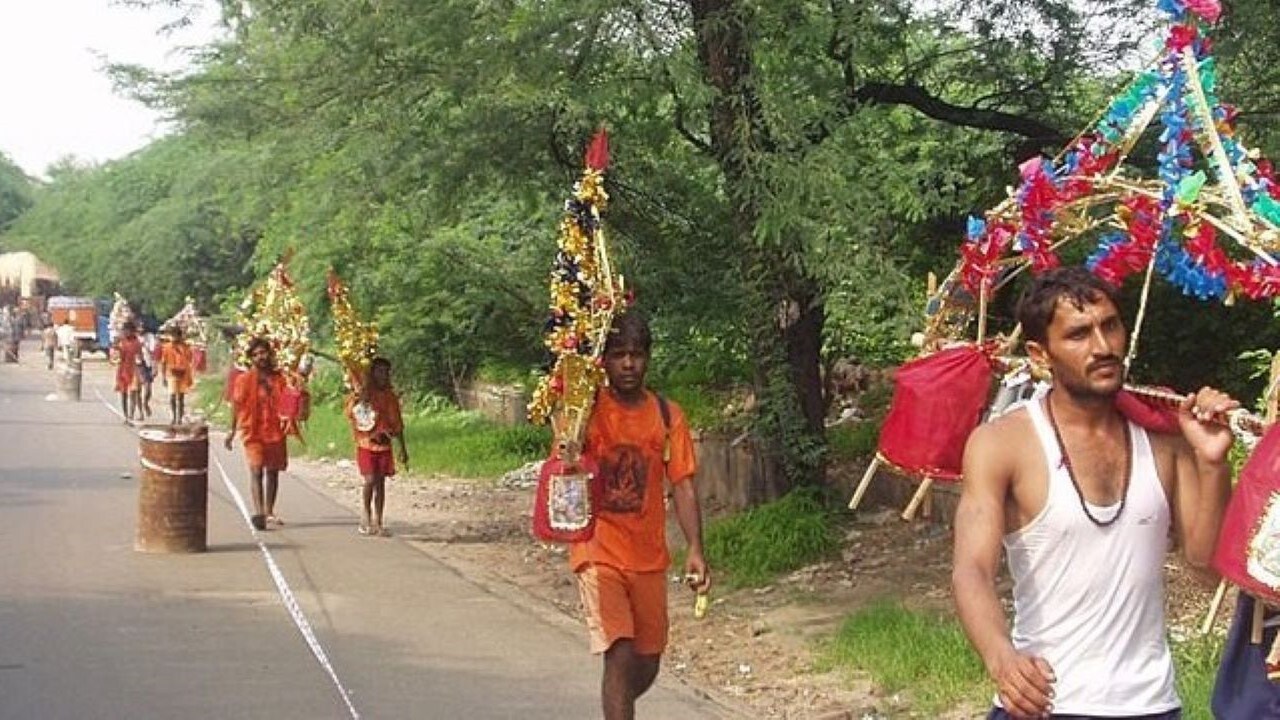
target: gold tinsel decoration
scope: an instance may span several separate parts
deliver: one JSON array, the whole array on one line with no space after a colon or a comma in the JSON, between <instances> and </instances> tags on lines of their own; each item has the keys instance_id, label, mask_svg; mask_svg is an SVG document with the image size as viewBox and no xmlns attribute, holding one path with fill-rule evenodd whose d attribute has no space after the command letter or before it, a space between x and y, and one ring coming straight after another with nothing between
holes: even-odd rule
<instances>
[{"instance_id":1,"label":"gold tinsel decoration","mask_svg":"<svg viewBox=\"0 0 1280 720\"><path fill-rule=\"evenodd\" d=\"M270 341L275 351L278 368L292 373L297 371L300 363L309 355L311 347L309 320L304 306L297 295L295 283L287 271L288 256L277 263L264 282L254 288L241 304L237 320L243 331L236 340L236 358L239 366L248 367L252 364L247 351L252 337L264 336Z\"/></svg>"},{"instance_id":2,"label":"gold tinsel decoration","mask_svg":"<svg viewBox=\"0 0 1280 720\"><path fill-rule=\"evenodd\" d=\"M328 294L331 302L334 325L334 338L338 358L345 370L348 382L352 388L359 388L372 361L378 354L378 331L375 323L361 321L351 302L349 288L331 268L328 274Z\"/></svg>"},{"instance_id":3,"label":"gold tinsel decoration","mask_svg":"<svg viewBox=\"0 0 1280 720\"><path fill-rule=\"evenodd\" d=\"M607 163L607 140L602 130L591 143L584 172L565 206L565 212L559 226L558 251L550 277L550 316L546 325L544 344L555 358L550 372L540 380L529 405L529 417L534 423L552 422L558 445L580 447L598 386L606 379L601 360L606 339L614 316L625 309L624 279L612 271L600 215L608 203L603 173Z\"/></svg>"}]
</instances>

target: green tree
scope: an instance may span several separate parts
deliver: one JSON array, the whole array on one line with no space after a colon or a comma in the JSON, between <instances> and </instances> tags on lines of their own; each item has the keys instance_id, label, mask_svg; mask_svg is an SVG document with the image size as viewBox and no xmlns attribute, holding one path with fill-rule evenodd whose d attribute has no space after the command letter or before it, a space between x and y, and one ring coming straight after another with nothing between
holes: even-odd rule
<instances>
[{"instance_id":1,"label":"green tree","mask_svg":"<svg viewBox=\"0 0 1280 720\"><path fill-rule=\"evenodd\" d=\"M0 234L4 231L33 204L33 182L5 153L0 153Z\"/></svg>"}]
</instances>

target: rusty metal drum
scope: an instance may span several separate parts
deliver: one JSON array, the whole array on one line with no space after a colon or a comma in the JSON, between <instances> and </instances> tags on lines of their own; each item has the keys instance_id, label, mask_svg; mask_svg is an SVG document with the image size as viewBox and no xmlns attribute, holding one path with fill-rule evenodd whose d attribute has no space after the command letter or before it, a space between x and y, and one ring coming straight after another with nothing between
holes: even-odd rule
<instances>
[{"instance_id":1,"label":"rusty metal drum","mask_svg":"<svg viewBox=\"0 0 1280 720\"><path fill-rule=\"evenodd\" d=\"M139 430L139 454L141 469L135 551L151 553L183 553L202 552L207 549L208 431L205 425L149 426Z\"/></svg>"}]
</instances>

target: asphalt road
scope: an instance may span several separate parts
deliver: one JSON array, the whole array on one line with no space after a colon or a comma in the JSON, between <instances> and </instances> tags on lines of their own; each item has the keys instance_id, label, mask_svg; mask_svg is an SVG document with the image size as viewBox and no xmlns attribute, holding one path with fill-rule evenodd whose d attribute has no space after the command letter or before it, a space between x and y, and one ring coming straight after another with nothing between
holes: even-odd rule
<instances>
[{"instance_id":1,"label":"asphalt road","mask_svg":"<svg viewBox=\"0 0 1280 720\"><path fill-rule=\"evenodd\" d=\"M87 361L80 403L53 401L55 381L28 340L20 365L0 364L0 717L45 720L99 718L557 718L598 718L599 660L585 653L585 635L529 605L479 587L407 542L358 538L353 515L317 491L285 475L280 505L287 527L255 535L236 503L248 491L242 457L222 450L220 434L211 442L207 553L146 554L133 551L139 481L137 436L114 412L109 370L103 362ZM639 717L681 719L731 716L673 681L664 680L640 702ZM157 409L165 408L164 394L157 383Z\"/></svg>"}]
</instances>

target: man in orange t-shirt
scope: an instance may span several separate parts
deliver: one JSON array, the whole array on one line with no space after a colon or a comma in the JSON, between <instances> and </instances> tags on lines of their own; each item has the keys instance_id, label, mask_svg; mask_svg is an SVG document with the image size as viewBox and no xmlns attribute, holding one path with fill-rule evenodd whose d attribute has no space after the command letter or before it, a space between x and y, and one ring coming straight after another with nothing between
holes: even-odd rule
<instances>
[{"instance_id":1,"label":"man in orange t-shirt","mask_svg":"<svg viewBox=\"0 0 1280 720\"><path fill-rule=\"evenodd\" d=\"M593 539L571 545L570 560L577 578L587 621L591 652L604 655L602 702L605 720L632 719L636 701L655 681L668 631L666 573L670 560L665 534L664 478L670 482L677 519L688 545L684 574L695 591L702 593L710 587L709 569L703 555L700 509L693 481L696 465L691 435L680 407L646 389L644 380L652 342L650 328L635 309L615 319L602 356L609 386L599 390L587 430L584 451L598 462L602 487Z\"/></svg>"},{"instance_id":2,"label":"man in orange t-shirt","mask_svg":"<svg viewBox=\"0 0 1280 720\"><path fill-rule=\"evenodd\" d=\"M141 400L141 380L138 368L143 350L142 344L136 333L137 325L130 319L122 324L120 337L115 341L112 356L117 364L114 389L120 396L125 423L131 422L136 414L138 421L143 419Z\"/></svg>"},{"instance_id":3,"label":"man in orange t-shirt","mask_svg":"<svg viewBox=\"0 0 1280 720\"><path fill-rule=\"evenodd\" d=\"M254 514L250 520L256 530L265 530L268 522L277 525L283 524L274 511L278 487L279 472L287 469L288 460L284 423L280 415L281 398L287 386L284 376L276 369L274 351L268 339L258 336L250 342L248 351L252 367L236 376L231 396L233 411L230 429L225 441L226 449L231 450L236 431L241 429L247 463L249 467Z\"/></svg>"},{"instance_id":4,"label":"man in orange t-shirt","mask_svg":"<svg viewBox=\"0 0 1280 720\"><path fill-rule=\"evenodd\" d=\"M181 327L174 325L169 329L170 340L161 347L159 365L169 393L172 422L177 425L185 415L185 396L193 387L193 356L192 347L186 343Z\"/></svg>"},{"instance_id":5,"label":"man in orange t-shirt","mask_svg":"<svg viewBox=\"0 0 1280 720\"><path fill-rule=\"evenodd\" d=\"M399 399L391 384L391 362L384 358L374 358L360 391L347 399L346 415L351 423L356 444L357 465L364 482L362 493L363 510L359 533L363 535L385 536L389 534L383 524L386 478L395 475L396 468L392 453L392 440L399 441L399 462L407 467L408 457L403 434L404 427Z\"/></svg>"}]
</instances>

